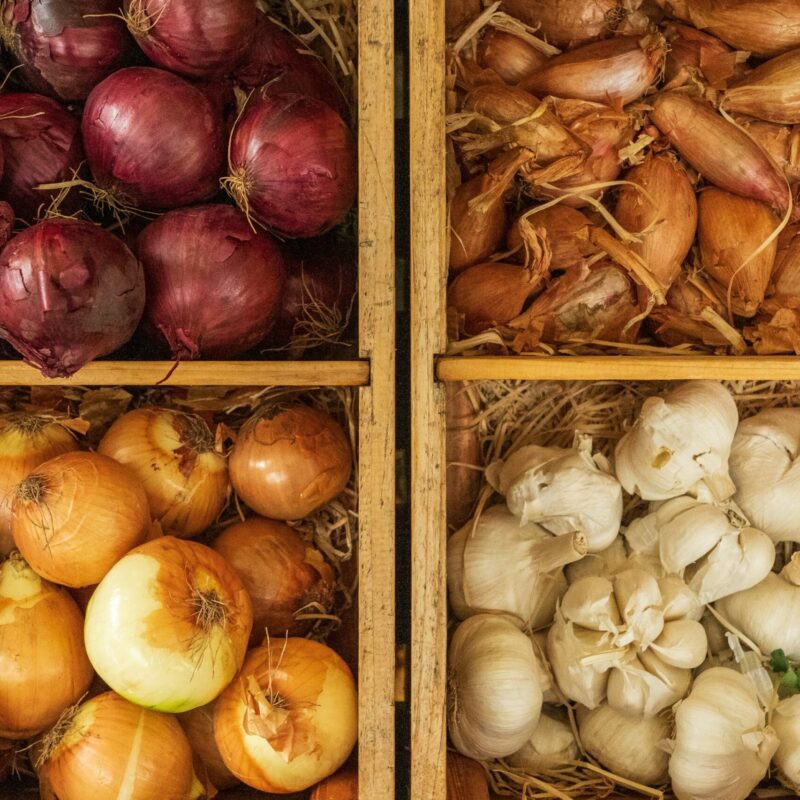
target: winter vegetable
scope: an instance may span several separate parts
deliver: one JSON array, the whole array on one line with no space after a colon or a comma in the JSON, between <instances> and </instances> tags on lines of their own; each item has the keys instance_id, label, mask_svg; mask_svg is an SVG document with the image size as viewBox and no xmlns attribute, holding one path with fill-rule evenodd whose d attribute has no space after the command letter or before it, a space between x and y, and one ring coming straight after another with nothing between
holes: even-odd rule
<instances>
[{"instance_id":1,"label":"winter vegetable","mask_svg":"<svg viewBox=\"0 0 800 800\"><path fill-rule=\"evenodd\" d=\"M221 790L237 785L239 781L226 767L219 752L214 735L214 713L216 706L216 700L210 704L180 714L177 718L188 740L194 754L200 761L207 774L209 780L216 789Z\"/></svg>"},{"instance_id":2,"label":"winter vegetable","mask_svg":"<svg viewBox=\"0 0 800 800\"><path fill-rule=\"evenodd\" d=\"M147 226L137 240L136 251L143 264L147 286L146 319L166 340L175 358L196 358L201 355L213 358L231 358L252 348L265 338L277 314L286 270L277 243L267 232L252 230L243 214L226 205L205 205L169 212Z\"/></svg>"},{"instance_id":3,"label":"winter vegetable","mask_svg":"<svg viewBox=\"0 0 800 800\"><path fill-rule=\"evenodd\" d=\"M10 240L0 252L0 334L31 363L49 377L69 376L94 358L111 353L130 339L141 317L144 307L144 282L141 266L125 245L112 234L90 223L73 219L52 219L27 229Z\"/></svg>"},{"instance_id":4,"label":"winter vegetable","mask_svg":"<svg viewBox=\"0 0 800 800\"><path fill-rule=\"evenodd\" d=\"M800 748L798 748L798 739L800 739L800 696L796 695L781 700L775 708L771 718L771 724L780 743L772 761L779 771L778 777L782 783L797 792L800 787Z\"/></svg>"},{"instance_id":5,"label":"winter vegetable","mask_svg":"<svg viewBox=\"0 0 800 800\"><path fill-rule=\"evenodd\" d=\"M28 738L52 726L66 708L79 700L92 681L93 674L83 643L83 618L76 604L66 590L40 578L27 564L17 551L0 565L0 602L4 611L0 623L0 733L4 738L19 739Z\"/></svg>"},{"instance_id":6,"label":"winter vegetable","mask_svg":"<svg viewBox=\"0 0 800 800\"><path fill-rule=\"evenodd\" d=\"M485 68L492 69L507 84L516 84L544 66L548 60L547 56L520 37L512 33L490 27L484 34L478 46L478 62Z\"/></svg>"},{"instance_id":7,"label":"winter vegetable","mask_svg":"<svg viewBox=\"0 0 800 800\"><path fill-rule=\"evenodd\" d=\"M274 519L295 520L308 516L343 491L347 484L352 470L352 456L349 443L339 424L325 412L299 403L279 403L253 416L242 428L231 454L229 464L232 484L240 498L257 513Z\"/></svg>"},{"instance_id":8,"label":"winter vegetable","mask_svg":"<svg viewBox=\"0 0 800 800\"><path fill-rule=\"evenodd\" d=\"M594 39L606 37L611 33L608 22L620 5L617 0L504 0L503 7L506 11L526 24L539 29L539 34L558 47L572 46Z\"/></svg>"},{"instance_id":9,"label":"winter vegetable","mask_svg":"<svg viewBox=\"0 0 800 800\"><path fill-rule=\"evenodd\" d=\"M310 800L358 800L358 773L354 770L349 770L345 769L318 784L312 792Z\"/></svg>"},{"instance_id":10,"label":"winter vegetable","mask_svg":"<svg viewBox=\"0 0 800 800\"><path fill-rule=\"evenodd\" d=\"M451 639L448 654L448 729L455 748L463 754L479 760L504 757L516 752L526 744L536 730L542 706L542 692L535 674L535 659L531 641L508 617L480 613L461 623Z\"/></svg>"},{"instance_id":11,"label":"winter vegetable","mask_svg":"<svg viewBox=\"0 0 800 800\"><path fill-rule=\"evenodd\" d=\"M452 750L448 749L446 756L446 797L450 800L490 800L487 778L482 765L472 759L467 758ZM452 4L448 0L448 5Z\"/></svg>"},{"instance_id":12,"label":"winter vegetable","mask_svg":"<svg viewBox=\"0 0 800 800\"><path fill-rule=\"evenodd\" d=\"M97 584L123 555L144 541L151 520L145 491L136 475L126 467L103 455L77 451L57 456L36 468L14 489L12 532L17 546L26 560L42 577L65 586L80 587Z\"/></svg>"},{"instance_id":13,"label":"winter vegetable","mask_svg":"<svg viewBox=\"0 0 800 800\"><path fill-rule=\"evenodd\" d=\"M448 525L458 527L465 523L470 517L479 493L482 480L482 465L477 412L470 396L467 383L448 383L444 386L447 397L446 419L447 423L446 440L447 482L446 513Z\"/></svg>"},{"instance_id":14,"label":"winter vegetable","mask_svg":"<svg viewBox=\"0 0 800 800\"><path fill-rule=\"evenodd\" d=\"M523 215L512 224L508 232L506 243L509 250L514 251L511 258L522 263L528 263L539 250L549 250L551 269L564 269L576 265L584 258L593 254L597 249L589 239L590 220L580 211L563 204L559 204L541 210L532 215Z\"/></svg>"},{"instance_id":15,"label":"winter vegetable","mask_svg":"<svg viewBox=\"0 0 800 800\"><path fill-rule=\"evenodd\" d=\"M668 83L680 78L689 77L693 74L700 74L713 88L724 88L730 79L742 72L742 54L738 54L716 37L689 26L673 23L666 26L665 33L669 46L665 63L665 79Z\"/></svg>"},{"instance_id":16,"label":"winter vegetable","mask_svg":"<svg viewBox=\"0 0 800 800\"><path fill-rule=\"evenodd\" d=\"M225 505L229 491L227 465L223 456L216 451L213 436L205 422L198 416L155 407L148 407L132 411L118 418L104 436L98 447L98 452L124 464L136 474L146 493L152 518L158 521L164 533L183 538L191 538L201 533L215 521Z\"/></svg>"},{"instance_id":17,"label":"winter vegetable","mask_svg":"<svg viewBox=\"0 0 800 800\"><path fill-rule=\"evenodd\" d=\"M571 728L565 717L554 709L544 707L535 730L528 742L518 751L505 759L513 766L534 772L560 768L565 762L577 760L578 755L578 746Z\"/></svg>"},{"instance_id":18,"label":"winter vegetable","mask_svg":"<svg viewBox=\"0 0 800 800\"><path fill-rule=\"evenodd\" d=\"M218 747L226 765L237 778L261 791L285 794L306 789L335 772L346 760L355 744L357 735L357 700L355 683L348 667L336 653L321 643L295 638L276 638L250 652L236 680L224 691L217 704L215 714L215 734Z\"/></svg>"},{"instance_id":19,"label":"winter vegetable","mask_svg":"<svg viewBox=\"0 0 800 800\"><path fill-rule=\"evenodd\" d=\"M97 673L114 691L139 705L174 713L190 710L210 702L228 685L242 665L252 624L252 610L249 598L239 577L216 552L200 544L167 536L154 539L130 552L115 565L96 589L87 608L85 634L88 655Z\"/></svg>"}]
</instances>

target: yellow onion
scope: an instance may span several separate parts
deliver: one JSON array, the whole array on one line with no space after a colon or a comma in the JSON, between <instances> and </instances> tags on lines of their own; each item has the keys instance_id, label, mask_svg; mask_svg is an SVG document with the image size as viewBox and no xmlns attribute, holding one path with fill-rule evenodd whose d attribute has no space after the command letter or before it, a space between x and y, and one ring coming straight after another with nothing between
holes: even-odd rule
<instances>
[{"instance_id":1,"label":"yellow onion","mask_svg":"<svg viewBox=\"0 0 800 800\"><path fill-rule=\"evenodd\" d=\"M254 415L243 426L230 456L231 482L239 497L256 512L271 519L288 520L302 519L320 508L341 493L347 485L352 469L352 455L349 441L338 422L325 412L299 403L277 404Z\"/></svg>"},{"instance_id":2,"label":"yellow onion","mask_svg":"<svg viewBox=\"0 0 800 800\"><path fill-rule=\"evenodd\" d=\"M696 28L709 31L738 50L747 51L758 57L770 57L800 46L800 7L796 0L699 0L658 0L659 4L674 17L688 22Z\"/></svg>"},{"instance_id":3,"label":"yellow onion","mask_svg":"<svg viewBox=\"0 0 800 800\"><path fill-rule=\"evenodd\" d=\"M582 212L563 203L560 203L532 214L524 214L513 223L506 237L506 245L513 253L510 259L524 263L529 260L527 254L532 251L547 250L550 254L550 268L563 270L578 263L584 258L596 252L597 248L589 238L589 229L592 223Z\"/></svg>"},{"instance_id":4,"label":"yellow onion","mask_svg":"<svg viewBox=\"0 0 800 800\"><path fill-rule=\"evenodd\" d=\"M471 515L480 490L483 474L477 412L474 407L468 392L468 383L445 383L446 401L446 480L447 484L446 505L446 515L448 524L456 528L461 527Z\"/></svg>"},{"instance_id":5,"label":"yellow onion","mask_svg":"<svg viewBox=\"0 0 800 800\"><path fill-rule=\"evenodd\" d=\"M785 211L789 202L788 188L778 167L759 145L709 106L680 92L672 91L659 94L655 99L651 119L692 167L698 171L706 180L727 191L768 203L779 211Z\"/></svg>"},{"instance_id":6,"label":"yellow onion","mask_svg":"<svg viewBox=\"0 0 800 800\"><path fill-rule=\"evenodd\" d=\"M689 26L678 24L669 24L664 31L669 46L665 63L665 78L667 82L673 81L682 74L689 78L692 71L697 71L714 88L724 88L730 79L744 73L744 63L738 54L717 38Z\"/></svg>"},{"instance_id":7,"label":"yellow onion","mask_svg":"<svg viewBox=\"0 0 800 800\"><path fill-rule=\"evenodd\" d=\"M485 772L482 766L477 762L449 749L446 756L447 761L446 768L446 800L490 800L489 790Z\"/></svg>"},{"instance_id":8,"label":"yellow onion","mask_svg":"<svg viewBox=\"0 0 800 800\"><path fill-rule=\"evenodd\" d=\"M445 0L445 9L446 31L448 38L452 37L456 34L472 19L480 14L481 8L481 4L480 0Z\"/></svg>"},{"instance_id":9,"label":"yellow onion","mask_svg":"<svg viewBox=\"0 0 800 800\"><path fill-rule=\"evenodd\" d=\"M100 442L98 452L128 466L141 481L148 499L151 516L160 523L164 533L181 537L192 537L201 533L216 520L226 503L228 492L228 476L225 458L215 451L213 434L200 417L163 408L149 407L128 412L117 419Z\"/></svg>"},{"instance_id":10,"label":"yellow onion","mask_svg":"<svg viewBox=\"0 0 800 800\"><path fill-rule=\"evenodd\" d=\"M599 102L618 102L624 105L640 97L657 82L662 72L666 48L665 40L659 33L643 37L631 36L594 42L550 59L547 63L519 84L525 89L534 93Z\"/></svg>"},{"instance_id":11,"label":"yellow onion","mask_svg":"<svg viewBox=\"0 0 800 800\"><path fill-rule=\"evenodd\" d=\"M697 228L698 211L694 188L683 166L668 153L656 155L649 154L643 163L630 169L624 179L643 188L644 192L628 184L619 189L614 216L622 226L632 233L640 234L641 242L629 244L630 249L641 257L665 293L677 276L694 240Z\"/></svg>"},{"instance_id":12,"label":"yellow onion","mask_svg":"<svg viewBox=\"0 0 800 800\"><path fill-rule=\"evenodd\" d=\"M735 312L742 316L752 317L762 303L774 268L778 241L773 241L757 256L750 258L776 229L779 222L766 204L712 187L701 193L699 200L699 239L702 264L707 273L722 287L720 297L725 303L729 286Z\"/></svg>"},{"instance_id":13,"label":"yellow onion","mask_svg":"<svg viewBox=\"0 0 800 800\"><path fill-rule=\"evenodd\" d=\"M175 717L133 705L112 692L106 692L84 703L48 733L37 761L40 778L59 800L175 800L187 800L197 796L190 744Z\"/></svg>"},{"instance_id":14,"label":"yellow onion","mask_svg":"<svg viewBox=\"0 0 800 800\"><path fill-rule=\"evenodd\" d=\"M214 736L214 713L216 706L216 702L180 714L177 718L188 740L194 754L202 765L211 784L215 789L220 790L237 785L239 781L226 767L218 750Z\"/></svg>"},{"instance_id":15,"label":"yellow onion","mask_svg":"<svg viewBox=\"0 0 800 800\"><path fill-rule=\"evenodd\" d=\"M506 84L515 84L546 63L548 57L520 37L511 33L490 27L484 34L478 46L478 63L484 68L492 69Z\"/></svg>"},{"instance_id":16,"label":"yellow onion","mask_svg":"<svg viewBox=\"0 0 800 800\"><path fill-rule=\"evenodd\" d=\"M313 791L309 800L358 800L358 776L356 770L343 770L319 784Z\"/></svg>"},{"instance_id":17,"label":"yellow onion","mask_svg":"<svg viewBox=\"0 0 800 800\"><path fill-rule=\"evenodd\" d=\"M496 262L487 262L469 267L458 274L450 285L447 294L447 304L459 314L460 327L467 335L473 335L510 321L520 314L526 302L541 286L544 279L543 270L528 268L515 264Z\"/></svg>"},{"instance_id":18,"label":"yellow onion","mask_svg":"<svg viewBox=\"0 0 800 800\"><path fill-rule=\"evenodd\" d=\"M77 451L64 454L45 462L19 484L14 492L12 532L17 546L33 569L48 580L71 587L95 585L122 556L145 539L150 522L147 498L139 480L128 468L105 456L90 452Z\"/></svg>"},{"instance_id":19,"label":"yellow onion","mask_svg":"<svg viewBox=\"0 0 800 800\"><path fill-rule=\"evenodd\" d=\"M745 114L775 123L794 124L800 122L800 48L776 57L760 65L738 81L722 95L722 106L727 110Z\"/></svg>"},{"instance_id":20,"label":"yellow onion","mask_svg":"<svg viewBox=\"0 0 800 800\"><path fill-rule=\"evenodd\" d=\"M262 642L266 631L273 637L304 634L311 628L312 620L303 619L303 615L326 614L332 611L335 586L335 573L320 552L312 545L305 542L298 532L281 522L252 516L245 521L229 526L211 545L239 575L252 602L253 610L252 640Z\"/></svg>"},{"instance_id":21,"label":"yellow onion","mask_svg":"<svg viewBox=\"0 0 800 800\"><path fill-rule=\"evenodd\" d=\"M83 618L78 607L67 591L39 577L26 563L18 552L14 552L0 567L0 736L11 739L27 738L53 725L66 708L79 700L91 683L93 674L83 643Z\"/></svg>"},{"instance_id":22,"label":"yellow onion","mask_svg":"<svg viewBox=\"0 0 800 800\"><path fill-rule=\"evenodd\" d=\"M139 705L174 714L210 703L233 678L243 661L252 625L252 610L250 600L240 578L218 553L199 543L168 537L160 537L140 546L121 559L104 578L93 594L86 612L85 641L89 658L98 674L115 692Z\"/></svg>"},{"instance_id":23,"label":"yellow onion","mask_svg":"<svg viewBox=\"0 0 800 800\"><path fill-rule=\"evenodd\" d=\"M742 115L735 115L736 122L745 129L750 136L760 145L792 184L800 181L800 127L796 126L792 127L755 119Z\"/></svg>"},{"instance_id":24,"label":"yellow onion","mask_svg":"<svg viewBox=\"0 0 800 800\"><path fill-rule=\"evenodd\" d=\"M219 698L215 714L215 733L217 744L226 766L243 782L261 791L280 793L301 792L334 773L348 759L357 739L357 700L355 683L347 665L333 650L318 642L297 638L277 638L250 652L238 676Z\"/></svg>"}]
</instances>

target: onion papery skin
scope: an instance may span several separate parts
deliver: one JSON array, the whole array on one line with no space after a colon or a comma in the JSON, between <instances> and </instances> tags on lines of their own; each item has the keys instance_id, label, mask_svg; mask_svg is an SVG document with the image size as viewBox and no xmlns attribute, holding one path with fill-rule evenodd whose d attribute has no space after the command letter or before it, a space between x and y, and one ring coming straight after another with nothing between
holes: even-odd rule
<instances>
[{"instance_id":1,"label":"onion papery skin","mask_svg":"<svg viewBox=\"0 0 800 800\"><path fill-rule=\"evenodd\" d=\"M85 637L88 655L99 676L118 694L139 705L171 713L187 711L211 702L231 681L243 662L252 625L252 609L250 600L239 577L216 552L201 544L166 536L152 540L130 552L115 565L95 591L87 607Z\"/></svg>"},{"instance_id":2,"label":"onion papery skin","mask_svg":"<svg viewBox=\"0 0 800 800\"><path fill-rule=\"evenodd\" d=\"M118 0L72 0L65 2L50 0L9 0L3 9L2 34L6 44L23 66L22 75L26 83L35 91L47 94L66 102L83 101L98 83L115 70L124 65L132 54L133 48L122 21L114 16L119 10Z\"/></svg>"},{"instance_id":3,"label":"onion papery skin","mask_svg":"<svg viewBox=\"0 0 800 800\"><path fill-rule=\"evenodd\" d=\"M205 422L200 417L163 408L149 407L128 412L116 420L99 443L98 452L124 464L136 474L146 493L152 518L159 522L164 533L182 538L191 538L201 533L215 521L226 504L229 488L226 458L214 450L214 438Z\"/></svg>"},{"instance_id":4,"label":"onion papery skin","mask_svg":"<svg viewBox=\"0 0 800 800\"><path fill-rule=\"evenodd\" d=\"M338 495L347 485L352 469L352 452L344 431L332 417L323 411L300 404L276 406L252 417L242 428L229 460L231 482L239 497L252 509L263 516L279 520L297 520L308 516Z\"/></svg>"},{"instance_id":5,"label":"onion papery skin","mask_svg":"<svg viewBox=\"0 0 800 800\"><path fill-rule=\"evenodd\" d=\"M141 265L120 239L107 231L88 222L75 219L50 219L27 229L10 240L0 252L0 334L31 364L39 368L46 377L68 377L93 359L114 352L131 338L144 311L145 287Z\"/></svg>"},{"instance_id":6,"label":"onion papery skin","mask_svg":"<svg viewBox=\"0 0 800 800\"><path fill-rule=\"evenodd\" d=\"M281 235L293 238L306 238L323 234L342 221L354 202L357 185L356 148L352 134L341 116L327 104L313 98L296 94L267 94L251 98L231 137L229 165L231 174L224 180L229 192L240 207L259 222Z\"/></svg>"},{"instance_id":7,"label":"onion papery skin","mask_svg":"<svg viewBox=\"0 0 800 800\"><path fill-rule=\"evenodd\" d=\"M227 688L218 701L215 716L215 737L223 759L230 770L243 782L262 791L284 794L303 791L333 773L344 764L355 744L357 736L357 699L355 682L347 665L335 652L323 644L305 639L290 638L275 640L250 652L237 679Z\"/></svg>"},{"instance_id":8,"label":"onion papery skin","mask_svg":"<svg viewBox=\"0 0 800 800\"><path fill-rule=\"evenodd\" d=\"M66 590L40 578L26 563L19 553L15 553L0 566L0 736L11 739L28 738L53 725L66 708L79 700L91 683L93 674L83 643L83 618L78 606Z\"/></svg>"},{"instance_id":9,"label":"onion papery skin","mask_svg":"<svg viewBox=\"0 0 800 800\"><path fill-rule=\"evenodd\" d=\"M168 212L146 227L138 238L136 248L144 267L147 286L146 318L150 326L162 333L175 358L195 358L200 356L230 358L245 352L263 340L271 328L279 307L285 276L284 262L277 244L267 232L253 230L242 213L227 205L207 205Z\"/></svg>"},{"instance_id":10,"label":"onion papery skin","mask_svg":"<svg viewBox=\"0 0 800 800\"><path fill-rule=\"evenodd\" d=\"M310 800L358 800L358 775L355 770L345 769L332 776L321 783L313 790Z\"/></svg>"},{"instance_id":11,"label":"onion papery skin","mask_svg":"<svg viewBox=\"0 0 800 800\"><path fill-rule=\"evenodd\" d=\"M16 215L30 222L34 220L39 209L51 202L57 191L43 191L35 188L39 185L69 180L79 168L83 160L79 120L55 100L38 94L26 93L0 94L0 142L2 142L4 167L0 184L0 194L12 203ZM70 200L59 206L62 212L71 211Z\"/></svg>"},{"instance_id":12,"label":"onion papery skin","mask_svg":"<svg viewBox=\"0 0 800 800\"><path fill-rule=\"evenodd\" d=\"M333 570L316 547L306 543L298 532L281 522L252 516L245 521L226 528L212 546L240 576L253 604L253 629L251 639L260 644L266 632L273 638L304 635L309 629L313 621L296 618L304 612L311 614L330 613L333 607L335 576Z\"/></svg>"},{"instance_id":13,"label":"onion papery skin","mask_svg":"<svg viewBox=\"0 0 800 800\"><path fill-rule=\"evenodd\" d=\"M20 482L45 461L67 452L78 449L78 444L70 431L54 419L17 413L0 415L0 556L6 556L16 548L11 531L13 491Z\"/></svg>"},{"instance_id":14,"label":"onion papery skin","mask_svg":"<svg viewBox=\"0 0 800 800\"><path fill-rule=\"evenodd\" d=\"M548 57L536 49L519 36L494 28L489 28L484 34L478 47L478 61L483 68L493 69L504 82L512 85L518 83L547 62Z\"/></svg>"},{"instance_id":15,"label":"onion papery skin","mask_svg":"<svg viewBox=\"0 0 800 800\"><path fill-rule=\"evenodd\" d=\"M239 781L224 764L214 737L214 714L216 706L216 700L212 703L178 715L178 720L186 735L194 753L201 763L206 772L208 779L215 789L221 790L238 785Z\"/></svg>"},{"instance_id":16,"label":"onion papery skin","mask_svg":"<svg viewBox=\"0 0 800 800\"><path fill-rule=\"evenodd\" d=\"M17 487L14 494L12 532L17 546L32 568L43 577L56 583L74 588L97 584L122 556L145 539L150 523L149 509L144 489L131 471L111 459L95 453L78 451L59 456L42 464Z\"/></svg>"},{"instance_id":17,"label":"onion papery skin","mask_svg":"<svg viewBox=\"0 0 800 800\"><path fill-rule=\"evenodd\" d=\"M128 20L129 29L143 51L156 66L188 77L211 77L224 75L232 71L242 59L252 41L259 12L253 0L125 0L123 8Z\"/></svg>"},{"instance_id":18,"label":"onion papery skin","mask_svg":"<svg viewBox=\"0 0 800 800\"><path fill-rule=\"evenodd\" d=\"M155 68L138 67L118 70L93 89L86 102L81 127L86 155L96 183L122 203L158 211L162 211L210 199L217 191L225 148L222 121L202 91L175 75Z\"/></svg>"},{"instance_id":19,"label":"onion papery skin","mask_svg":"<svg viewBox=\"0 0 800 800\"><path fill-rule=\"evenodd\" d=\"M59 800L119 800L124 797L133 800L188 800L195 780L192 763L192 750L176 718L134 705L112 692L107 692L83 703L40 768L41 779Z\"/></svg>"}]
</instances>

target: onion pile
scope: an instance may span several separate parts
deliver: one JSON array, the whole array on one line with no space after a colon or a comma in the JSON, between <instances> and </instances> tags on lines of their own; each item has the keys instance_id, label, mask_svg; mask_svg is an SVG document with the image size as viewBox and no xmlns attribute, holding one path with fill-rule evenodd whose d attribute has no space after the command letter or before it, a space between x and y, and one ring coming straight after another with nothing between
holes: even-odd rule
<instances>
[{"instance_id":1,"label":"onion pile","mask_svg":"<svg viewBox=\"0 0 800 800\"><path fill-rule=\"evenodd\" d=\"M550 3L507 0L499 11L459 1L448 5L448 65L454 88L448 96L449 145L456 158L448 166L450 240L449 255L448 325L451 338L465 340L458 352L484 352L499 344L514 352L634 352L644 346L726 354L800 352L800 295L777 290L777 242L785 226L797 218L794 200L800 185L795 128L800 122L800 9L792 2L769 4L768 14L750 0L627 2L612 0L560 0ZM703 286L688 308L673 287ZM553 218L575 208L583 221Z\"/></svg>"}]
</instances>

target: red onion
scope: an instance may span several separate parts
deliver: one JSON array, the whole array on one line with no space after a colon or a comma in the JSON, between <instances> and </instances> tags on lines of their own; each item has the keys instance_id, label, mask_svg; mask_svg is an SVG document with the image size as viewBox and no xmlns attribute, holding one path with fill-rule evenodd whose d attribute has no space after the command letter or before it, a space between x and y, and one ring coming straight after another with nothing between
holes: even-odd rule
<instances>
[{"instance_id":1,"label":"red onion","mask_svg":"<svg viewBox=\"0 0 800 800\"><path fill-rule=\"evenodd\" d=\"M15 93L0 95L0 134L4 155L4 173L0 186L0 194L12 203L17 214L26 221L33 221L40 206L47 205L58 192L36 190L37 185L69 180L83 160L78 120L56 101L38 94ZM72 210L62 206L62 210Z\"/></svg>"},{"instance_id":2,"label":"red onion","mask_svg":"<svg viewBox=\"0 0 800 800\"><path fill-rule=\"evenodd\" d=\"M253 0L124 0L124 10L129 29L145 54L155 65L182 75L198 77L219 76L229 72L242 60L253 38L259 13Z\"/></svg>"},{"instance_id":3,"label":"red onion","mask_svg":"<svg viewBox=\"0 0 800 800\"><path fill-rule=\"evenodd\" d=\"M225 147L221 120L202 91L171 73L152 68L127 68L114 73L92 91L84 108L82 127L85 150L95 181L121 203L157 210L166 210L211 198L217 192Z\"/></svg>"},{"instance_id":4,"label":"red onion","mask_svg":"<svg viewBox=\"0 0 800 800\"><path fill-rule=\"evenodd\" d=\"M70 375L94 358L111 353L130 339L143 313L145 297L143 269L130 250L116 237L104 229L82 220L60 218L43 221L12 238L0 252L0 334L32 364L40 368L46 377L62 377Z\"/></svg>"},{"instance_id":5,"label":"red onion","mask_svg":"<svg viewBox=\"0 0 800 800\"><path fill-rule=\"evenodd\" d=\"M357 181L356 176L355 144L349 129L339 114L326 104L316 99L295 94L265 95L252 97L231 136L230 159L231 175L223 180L226 188L243 211L268 227L288 237L305 238L323 233L342 221L354 201Z\"/></svg>"},{"instance_id":6,"label":"red onion","mask_svg":"<svg viewBox=\"0 0 800 800\"><path fill-rule=\"evenodd\" d=\"M258 88L266 85L270 94L293 93L305 95L325 102L346 118L349 114L345 97L333 77L325 66L304 42L273 22L265 15L261 13L251 46L242 64L234 74L238 82L247 88Z\"/></svg>"},{"instance_id":7,"label":"red onion","mask_svg":"<svg viewBox=\"0 0 800 800\"><path fill-rule=\"evenodd\" d=\"M254 232L241 212L227 205L207 205L169 212L145 228L137 241L137 252L144 265L148 291L146 315L151 326L161 332L167 341L175 358L195 358L201 355L213 357L233 357L253 347L267 335L278 307L284 276L284 265L278 246L270 235L264 232Z\"/></svg>"},{"instance_id":8,"label":"red onion","mask_svg":"<svg viewBox=\"0 0 800 800\"><path fill-rule=\"evenodd\" d=\"M15 216L13 209L9 203L4 201L0 201L0 248L12 237Z\"/></svg>"},{"instance_id":9,"label":"red onion","mask_svg":"<svg viewBox=\"0 0 800 800\"><path fill-rule=\"evenodd\" d=\"M52 95L64 101L80 101L85 99L94 86L124 63L133 49L122 20L114 17L119 11L118 0L8 0L4 4L0 35L23 66L22 74L30 87L36 91Z\"/></svg>"}]
</instances>

